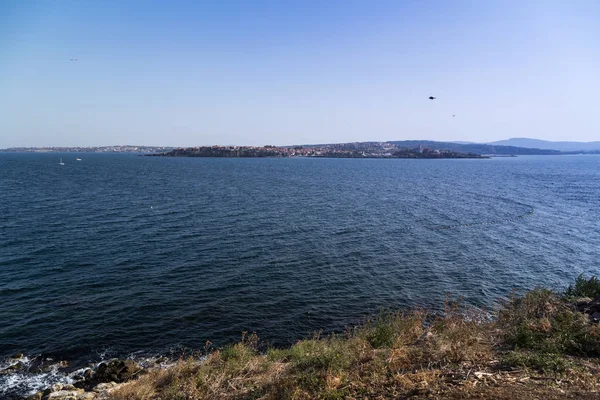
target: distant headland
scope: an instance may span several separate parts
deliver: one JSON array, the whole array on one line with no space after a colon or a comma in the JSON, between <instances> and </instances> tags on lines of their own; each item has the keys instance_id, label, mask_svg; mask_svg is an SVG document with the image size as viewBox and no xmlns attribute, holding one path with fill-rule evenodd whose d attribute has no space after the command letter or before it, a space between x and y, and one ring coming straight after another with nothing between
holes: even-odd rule
<instances>
[{"instance_id":1,"label":"distant headland","mask_svg":"<svg viewBox=\"0 0 600 400\"><path fill-rule=\"evenodd\" d=\"M415 148L404 148L389 142L364 142L360 143L351 143L303 146L280 147L268 145L263 147L247 146L208 146L177 148L167 152L147 155L152 156L177 157L267 157L309 157L332 158L407 158L420 159L425 158L429 159L452 158L489 158L478 154L466 153L441 149L432 149L420 145Z\"/></svg>"}]
</instances>

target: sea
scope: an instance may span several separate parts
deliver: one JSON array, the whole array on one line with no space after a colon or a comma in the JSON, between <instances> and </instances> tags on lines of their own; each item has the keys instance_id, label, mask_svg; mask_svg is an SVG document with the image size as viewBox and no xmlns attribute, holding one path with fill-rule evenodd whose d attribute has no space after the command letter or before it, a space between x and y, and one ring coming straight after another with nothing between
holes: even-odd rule
<instances>
[{"instance_id":1,"label":"sea","mask_svg":"<svg viewBox=\"0 0 600 400\"><path fill-rule=\"evenodd\" d=\"M477 159L180 158L139 156L134 154L58 153L0 153L0 399L29 394L56 382L69 382L80 368L114 357L129 357L139 360L178 356L239 341L243 332L255 332L265 346L284 346L318 332L340 332L383 310L422 307L440 310L449 295L467 304L492 310L512 292L542 286L562 290L580 274L600 274L600 156L532 156ZM24 354L19 372L3 373L18 352ZM45 368L29 368L43 361Z\"/></svg>"}]
</instances>

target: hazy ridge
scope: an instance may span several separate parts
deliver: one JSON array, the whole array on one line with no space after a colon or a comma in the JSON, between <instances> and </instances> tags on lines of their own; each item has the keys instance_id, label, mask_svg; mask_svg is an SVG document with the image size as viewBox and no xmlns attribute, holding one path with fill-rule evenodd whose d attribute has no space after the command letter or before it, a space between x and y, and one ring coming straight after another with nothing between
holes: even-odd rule
<instances>
[{"instance_id":1,"label":"hazy ridge","mask_svg":"<svg viewBox=\"0 0 600 400\"><path fill-rule=\"evenodd\" d=\"M556 150L565 152L578 151L600 151L600 141L588 142L564 141L549 141L537 139L525 138L511 138L509 139L488 143L489 145L500 146L511 146L532 148L552 150Z\"/></svg>"}]
</instances>

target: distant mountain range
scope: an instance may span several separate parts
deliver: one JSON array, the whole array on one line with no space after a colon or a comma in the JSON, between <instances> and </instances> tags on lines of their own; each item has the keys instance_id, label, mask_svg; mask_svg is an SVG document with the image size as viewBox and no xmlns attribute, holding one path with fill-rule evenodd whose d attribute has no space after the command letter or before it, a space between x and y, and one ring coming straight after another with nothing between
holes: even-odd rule
<instances>
[{"instance_id":1,"label":"distant mountain range","mask_svg":"<svg viewBox=\"0 0 600 400\"><path fill-rule=\"evenodd\" d=\"M463 153L468 153L490 155L557 155L562 153L558 150L534 148L489 144L446 142L442 142L422 140L407 140L405 141L391 141L387 142L402 148L417 148L420 146L436 150L445 150Z\"/></svg>"},{"instance_id":2,"label":"distant mountain range","mask_svg":"<svg viewBox=\"0 0 600 400\"><path fill-rule=\"evenodd\" d=\"M513 138L505 140L488 143L488 144L496 146L511 146L540 149L553 150L558 150L564 152L589 151L600 151L600 141L588 142L560 141L548 141L536 139L524 138Z\"/></svg>"}]
</instances>

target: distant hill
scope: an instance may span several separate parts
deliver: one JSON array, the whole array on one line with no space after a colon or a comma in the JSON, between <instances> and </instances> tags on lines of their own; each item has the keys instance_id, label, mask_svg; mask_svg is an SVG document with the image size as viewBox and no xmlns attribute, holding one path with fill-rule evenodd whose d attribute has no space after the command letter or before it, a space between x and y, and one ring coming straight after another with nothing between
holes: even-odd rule
<instances>
[{"instance_id":1,"label":"distant hill","mask_svg":"<svg viewBox=\"0 0 600 400\"><path fill-rule=\"evenodd\" d=\"M415 148L421 145L426 148L430 148L436 150L446 150L464 153L485 154L510 155L559 155L560 151L548 149L532 148L491 144L464 143L428 141L418 140L409 140L405 141L388 141L402 148Z\"/></svg>"},{"instance_id":2,"label":"distant hill","mask_svg":"<svg viewBox=\"0 0 600 400\"><path fill-rule=\"evenodd\" d=\"M489 143L491 145L512 146L543 149L556 150L567 152L578 151L596 151L600 150L600 141L590 142L551 141L526 138L513 138Z\"/></svg>"}]
</instances>

